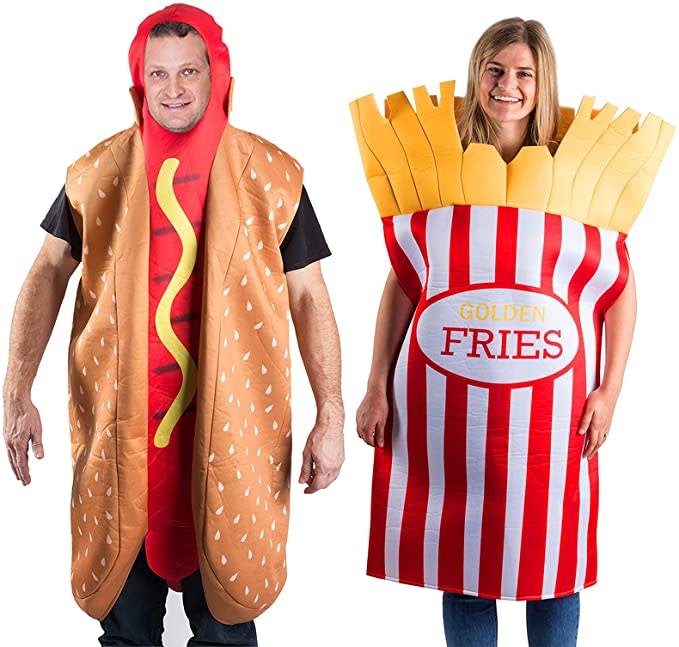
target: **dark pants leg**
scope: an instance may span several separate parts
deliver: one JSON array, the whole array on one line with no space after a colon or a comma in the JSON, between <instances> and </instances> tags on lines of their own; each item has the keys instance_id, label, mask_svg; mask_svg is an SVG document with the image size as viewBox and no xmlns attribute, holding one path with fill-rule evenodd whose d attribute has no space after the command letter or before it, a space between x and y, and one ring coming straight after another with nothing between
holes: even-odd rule
<instances>
[{"instance_id":1,"label":"dark pants leg","mask_svg":"<svg viewBox=\"0 0 679 647\"><path fill-rule=\"evenodd\" d=\"M98 638L101 645L115 645L160 646L163 629L163 620L166 610L165 606L168 590L165 579L158 577L150 568L146 560L145 545L141 549L120 595L110 612L100 623L105 633Z\"/></svg>"},{"instance_id":2,"label":"dark pants leg","mask_svg":"<svg viewBox=\"0 0 679 647\"><path fill-rule=\"evenodd\" d=\"M447 647L493 647L497 645L498 628L496 606L495 600L447 592L443 596L443 616ZM530 647L576 647L579 622L579 592L570 596L526 602L526 615L528 639Z\"/></svg>"},{"instance_id":3,"label":"dark pants leg","mask_svg":"<svg viewBox=\"0 0 679 647\"><path fill-rule=\"evenodd\" d=\"M496 647L498 638L498 624L496 604L495 600L482 598L458 593L443 592L443 617L446 642L448 647Z\"/></svg>"},{"instance_id":4,"label":"dark pants leg","mask_svg":"<svg viewBox=\"0 0 679 647\"><path fill-rule=\"evenodd\" d=\"M529 647L576 647L579 623L579 592L565 597L533 601L527 601L526 606L526 617Z\"/></svg>"},{"instance_id":5,"label":"dark pants leg","mask_svg":"<svg viewBox=\"0 0 679 647\"><path fill-rule=\"evenodd\" d=\"M224 645L233 646L255 647L258 645L254 621L232 625L222 624L211 615L206 602L199 570L181 581L183 605L190 624L193 636L188 642L186 646L220 646Z\"/></svg>"}]
</instances>

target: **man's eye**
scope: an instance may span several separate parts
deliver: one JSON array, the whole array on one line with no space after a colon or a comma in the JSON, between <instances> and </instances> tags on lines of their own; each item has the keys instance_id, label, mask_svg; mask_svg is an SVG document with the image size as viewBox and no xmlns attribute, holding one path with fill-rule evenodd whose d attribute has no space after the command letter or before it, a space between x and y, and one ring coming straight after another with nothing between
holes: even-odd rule
<instances>
[{"instance_id":1,"label":"man's eye","mask_svg":"<svg viewBox=\"0 0 679 647\"><path fill-rule=\"evenodd\" d=\"M183 71L183 72L185 76L190 76L196 74L197 74L197 70L193 68L188 68Z\"/></svg>"},{"instance_id":2,"label":"man's eye","mask_svg":"<svg viewBox=\"0 0 679 647\"><path fill-rule=\"evenodd\" d=\"M150 76L153 78L159 79L157 78L162 78L163 74L163 72L159 70L155 70L150 73Z\"/></svg>"}]
</instances>

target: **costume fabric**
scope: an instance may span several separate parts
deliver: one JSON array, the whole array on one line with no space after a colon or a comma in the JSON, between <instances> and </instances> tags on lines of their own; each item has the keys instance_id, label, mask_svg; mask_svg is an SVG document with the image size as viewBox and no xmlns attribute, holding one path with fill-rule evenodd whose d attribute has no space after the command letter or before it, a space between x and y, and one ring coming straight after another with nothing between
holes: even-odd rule
<instances>
[{"instance_id":1,"label":"costume fabric","mask_svg":"<svg viewBox=\"0 0 679 647\"><path fill-rule=\"evenodd\" d=\"M595 583L597 575L598 457L582 458L585 436L576 434L587 396L600 384L603 316L624 289L630 270L625 238L646 197L674 128L652 114L638 127L639 114L629 109L614 119L616 107L608 104L600 111L593 111L593 97L584 97L577 114L562 108L558 150L553 157L546 146L525 146L507 166L492 145L472 144L463 152L454 117L454 82L441 84L441 98L430 98L423 87L415 89L416 111L403 92L387 98L387 119L378 112L372 95L353 102L351 108L366 175L382 217L386 243L393 270L416 308L393 369L389 395L391 405L384 447L375 450L368 574L389 580L488 598L532 600L566 596Z\"/></svg>"},{"instance_id":2,"label":"costume fabric","mask_svg":"<svg viewBox=\"0 0 679 647\"><path fill-rule=\"evenodd\" d=\"M290 413L287 290L279 247L296 213L302 186L302 167L275 145L229 125L226 112L229 81L228 54L218 26L208 14L187 5L173 5L144 20L129 52L138 124L96 145L68 169L65 193L82 243L82 276L78 288L69 354L69 400L74 476L71 505L73 545L72 588L76 601L89 615L102 620L116 602L145 537L149 566L175 587L198 566L210 613L223 624L236 624L253 619L274 602L285 581L285 548L289 503ZM211 68L211 97L203 119L188 133L168 133L153 120L143 99L142 50L155 23L186 22L196 28L208 48Z\"/></svg>"}]
</instances>

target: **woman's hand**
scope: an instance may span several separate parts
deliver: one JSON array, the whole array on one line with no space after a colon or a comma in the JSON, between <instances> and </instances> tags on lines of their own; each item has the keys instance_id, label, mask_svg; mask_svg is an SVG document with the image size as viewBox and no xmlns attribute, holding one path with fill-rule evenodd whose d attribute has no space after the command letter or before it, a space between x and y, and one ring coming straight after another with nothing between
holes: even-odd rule
<instances>
[{"instance_id":1,"label":"woman's hand","mask_svg":"<svg viewBox=\"0 0 679 647\"><path fill-rule=\"evenodd\" d=\"M589 459L595 455L607 437L618 395L622 384L623 376L631 344L636 316L636 294L633 270L630 263L628 281L623 291L614 303L609 307L604 317L606 359L604 365L605 367L601 385L590 394L586 401L577 434L589 433L582 456Z\"/></svg>"},{"instance_id":2,"label":"woman's hand","mask_svg":"<svg viewBox=\"0 0 679 647\"><path fill-rule=\"evenodd\" d=\"M357 433L370 446L383 447L386 421L389 413L387 394L389 370L393 364L414 313L415 306L403 290L393 270L390 271L386 281L377 316L372 362L367 392L356 413Z\"/></svg>"},{"instance_id":3,"label":"woman's hand","mask_svg":"<svg viewBox=\"0 0 679 647\"><path fill-rule=\"evenodd\" d=\"M608 435L618 395L616 391L610 390L601 385L600 387L591 392L586 401L583 413L578 428L578 435L588 433L584 450L583 457L590 459L596 454Z\"/></svg>"},{"instance_id":4,"label":"woman's hand","mask_svg":"<svg viewBox=\"0 0 679 647\"><path fill-rule=\"evenodd\" d=\"M367 392L357 411L356 418L358 434L368 445L382 447L384 446L384 438L385 428L389 407L385 389L374 389Z\"/></svg>"}]
</instances>

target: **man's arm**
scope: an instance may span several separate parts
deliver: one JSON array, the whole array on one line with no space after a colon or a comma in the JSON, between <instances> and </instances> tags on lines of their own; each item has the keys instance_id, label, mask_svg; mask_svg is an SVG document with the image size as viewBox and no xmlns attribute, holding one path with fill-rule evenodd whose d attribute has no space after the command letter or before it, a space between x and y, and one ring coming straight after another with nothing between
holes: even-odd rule
<instances>
[{"instance_id":1,"label":"man's arm","mask_svg":"<svg viewBox=\"0 0 679 647\"><path fill-rule=\"evenodd\" d=\"M303 463L299 482L308 484L304 493L312 493L326 487L336 479L344 459L343 427L344 421L344 411L341 393L341 369L339 336L327 289L321 273L320 262L316 261L301 269L288 272L286 276L289 294L290 310L300 351L315 399L317 408L316 422L307 440L303 455Z\"/></svg>"},{"instance_id":2,"label":"man's arm","mask_svg":"<svg viewBox=\"0 0 679 647\"><path fill-rule=\"evenodd\" d=\"M29 439L36 458L43 458L42 431L39 413L31 399L31 390L39 365L53 329L70 277L79 263L70 256L70 244L47 233L43 244L25 280L17 300L11 325L8 364L3 390L4 410L4 434L9 460L16 477L25 485L29 484L28 451Z\"/></svg>"}]
</instances>

